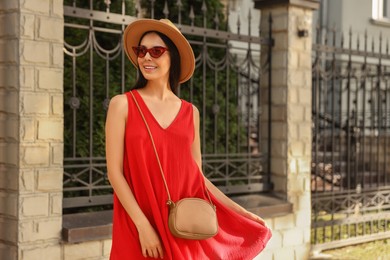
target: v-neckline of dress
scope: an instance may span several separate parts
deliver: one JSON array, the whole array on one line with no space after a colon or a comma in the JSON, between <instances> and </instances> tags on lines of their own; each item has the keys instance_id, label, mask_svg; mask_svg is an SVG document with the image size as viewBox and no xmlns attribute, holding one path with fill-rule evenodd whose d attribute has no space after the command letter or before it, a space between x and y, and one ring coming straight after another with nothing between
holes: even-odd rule
<instances>
[{"instance_id":1,"label":"v-neckline of dress","mask_svg":"<svg viewBox=\"0 0 390 260\"><path fill-rule=\"evenodd\" d=\"M143 105L154 121L159 127L160 129L165 130L169 129L175 122L179 116L182 110L183 106L183 101L184 100L180 99L181 102L180 107L175 116L167 127L164 128L156 118L151 111L141 95L138 91L138 90L135 89L134 91L141 101Z\"/></svg>"}]
</instances>

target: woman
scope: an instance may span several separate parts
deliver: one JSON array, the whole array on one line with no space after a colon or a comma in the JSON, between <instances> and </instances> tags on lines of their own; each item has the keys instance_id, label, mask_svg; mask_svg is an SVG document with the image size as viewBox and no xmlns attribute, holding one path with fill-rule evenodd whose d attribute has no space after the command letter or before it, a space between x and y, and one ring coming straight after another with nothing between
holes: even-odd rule
<instances>
[{"instance_id":1,"label":"woman","mask_svg":"<svg viewBox=\"0 0 390 260\"><path fill-rule=\"evenodd\" d=\"M119 260L152 258L188 260L193 259L229 259L253 259L263 248L272 235L261 218L251 213L232 201L203 176L201 169L201 155L199 131L199 112L195 106L178 98L175 94L179 84L186 81L192 76L195 66L194 54L188 42L176 27L168 20L141 19L131 23L124 32L124 48L130 60L138 69L139 78L132 91L112 98L109 107L106 124L106 155L109 180L114 190L114 209L111 260ZM168 218L167 195L152 144L145 125L133 99L133 95L139 105L150 128L173 201L188 197L206 198L206 188L217 209L219 231L216 236L203 240L190 240L173 237L168 228Z\"/></svg>"}]
</instances>

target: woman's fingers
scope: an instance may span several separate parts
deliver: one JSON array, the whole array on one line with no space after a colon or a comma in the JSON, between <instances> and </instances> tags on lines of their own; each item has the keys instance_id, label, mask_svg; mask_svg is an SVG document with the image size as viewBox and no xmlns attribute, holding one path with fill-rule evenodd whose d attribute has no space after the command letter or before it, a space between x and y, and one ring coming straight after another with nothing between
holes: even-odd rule
<instances>
[{"instance_id":1,"label":"woman's fingers","mask_svg":"<svg viewBox=\"0 0 390 260\"><path fill-rule=\"evenodd\" d=\"M160 244L156 246L150 248L144 249L142 249L143 256L146 258L148 257L157 258L163 258L163 250Z\"/></svg>"},{"instance_id":2,"label":"woman's fingers","mask_svg":"<svg viewBox=\"0 0 390 260\"><path fill-rule=\"evenodd\" d=\"M157 251L158 249L158 251L159 256L162 260L164 256L163 254L163 250L161 246L158 246Z\"/></svg>"}]
</instances>

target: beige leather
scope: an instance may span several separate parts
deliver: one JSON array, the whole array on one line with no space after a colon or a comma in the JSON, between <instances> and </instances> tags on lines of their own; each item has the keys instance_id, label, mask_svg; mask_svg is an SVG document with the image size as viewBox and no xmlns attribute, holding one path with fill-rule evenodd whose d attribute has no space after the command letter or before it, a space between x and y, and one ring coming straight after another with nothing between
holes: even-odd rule
<instances>
[{"instance_id":1,"label":"beige leather","mask_svg":"<svg viewBox=\"0 0 390 260\"><path fill-rule=\"evenodd\" d=\"M215 236L218 232L218 224L215 207L205 200L197 198L186 198L170 204L169 221L169 229L173 235L180 238L197 240L206 239Z\"/></svg>"}]
</instances>

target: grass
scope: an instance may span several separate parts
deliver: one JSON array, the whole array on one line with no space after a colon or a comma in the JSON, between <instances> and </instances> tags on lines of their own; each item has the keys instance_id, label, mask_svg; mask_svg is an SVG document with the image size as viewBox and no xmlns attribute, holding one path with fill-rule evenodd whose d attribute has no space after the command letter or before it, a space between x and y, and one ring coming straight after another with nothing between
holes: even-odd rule
<instances>
[{"instance_id":1,"label":"grass","mask_svg":"<svg viewBox=\"0 0 390 260\"><path fill-rule=\"evenodd\" d=\"M323 251L322 253L331 257L328 259L347 260L390 260L390 239L386 239L384 240L379 240L367 243L335 249Z\"/></svg>"}]
</instances>

